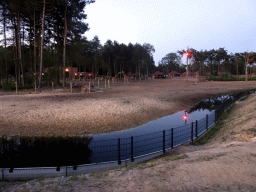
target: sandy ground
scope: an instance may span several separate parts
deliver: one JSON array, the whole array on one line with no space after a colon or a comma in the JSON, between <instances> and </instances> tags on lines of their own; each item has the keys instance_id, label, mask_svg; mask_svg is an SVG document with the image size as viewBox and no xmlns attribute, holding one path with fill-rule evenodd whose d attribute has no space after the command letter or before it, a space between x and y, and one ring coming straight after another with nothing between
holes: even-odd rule
<instances>
[{"instance_id":1,"label":"sandy ground","mask_svg":"<svg viewBox=\"0 0 256 192\"><path fill-rule=\"evenodd\" d=\"M13 136L11 135L36 136L55 135L74 136L107 132L131 128L140 125L157 118L172 114L179 111L188 109L201 100L210 96L239 91L252 88L256 88L256 82L202 82L196 83L192 81L188 82L181 78L173 78L171 79L160 79L149 81L143 81L131 82L126 85L122 82L111 84L111 88L107 91L88 93L81 92L77 89L73 89L74 93L69 93L68 88L64 89L56 89L53 91L50 89L43 89L41 93L35 94L33 90L21 92L17 95L13 92L0 92L0 135Z\"/></svg>"},{"instance_id":2,"label":"sandy ground","mask_svg":"<svg viewBox=\"0 0 256 192\"><path fill-rule=\"evenodd\" d=\"M225 120L219 132L205 145L185 145L178 147L172 151L170 151L164 156L159 158L153 159L148 162L139 164L129 167L98 173L94 173L68 177L59 177L53 178L32 180L27 182L0 182L1 190L4 191L112 191L207 191L256 191L256 100L256 95L251 95L246 100L236 102L233 108Z\"/></svg>"}]
</instances>

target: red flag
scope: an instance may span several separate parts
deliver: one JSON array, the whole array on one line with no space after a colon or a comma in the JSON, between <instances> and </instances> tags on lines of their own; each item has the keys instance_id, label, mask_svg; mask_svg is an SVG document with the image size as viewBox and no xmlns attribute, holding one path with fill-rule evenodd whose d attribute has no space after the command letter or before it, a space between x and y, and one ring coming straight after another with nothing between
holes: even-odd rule
<instances>
[{"instance_id":1,"label":"red flag","mask_svg":"<svg viewBox=\"0 0 256 192\"><path fill-rule=\"evenodd\" d=\"M252 58L248 61L250 62L254 59Z\"/></svg>"}]
</instances>

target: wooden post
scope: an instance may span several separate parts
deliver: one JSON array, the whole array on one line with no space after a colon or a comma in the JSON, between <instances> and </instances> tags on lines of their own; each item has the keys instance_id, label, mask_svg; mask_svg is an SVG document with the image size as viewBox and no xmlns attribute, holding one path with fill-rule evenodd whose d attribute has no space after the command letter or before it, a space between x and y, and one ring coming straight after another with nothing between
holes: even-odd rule
<instances>
[{"instance_id":1,"label":"wooden post","mask_svg":"<svg viewBox=\"0 0 256 192\"><path fill-rule=\"evenodd\" d=\"M16 95L17 93L17 81L15 82L16 86Z\"/></svg>"},{"instance_id":2,"label":"wooden post","mask_svg":"<svg viewBox=\"0 0 256 192\"><path fill-rule=\"evenodd\" d=\"M105 91L106 89L106 78L105 80Z\"/></svg>"},{"instance_id":3,"label":"wooden post","mask_svg":"<svg viewBox=\"0 0 256 192\"><path fill-rule=\"evenodd\" d=\"M35 94L36 92L36 82L34 82L35 88Z\"/></svg>"},{"instance_id":4,"label":"wooden post","mask_svg":"<svg viewBox=\"0 0 256 192\"><path fill-rule=\"evenodd\" d=\"M71 94L72 92L72 82L70 82Z\"/></svg>"},{"instance_id":5,"label":"wooden post","mask_svg":"<svg viewBox=\"0 0 256 192\"><path fill-rule=\"evenodd\" d=\"M108 88L110 88L110 81L108 79Z\"/></svg>"},{"instance_id":6,"label":"wooden post","mask_svg":"<svg viewBox=\"0 0 256 192\"><path fill-rule=\"evenodd\" d=\"M92 82L89 82L89 89L88 90L90 94L90 83Z\"/></svg>"},{"instance_id":7,"label":"wooden post","mask_svg":"<svg viewBox=\"0 0 256 192\"><path fill-rule=\"evenodd\" d=\"M54 91L54 83L52 81L52 88Z\"/></svg>"}]
</instances>

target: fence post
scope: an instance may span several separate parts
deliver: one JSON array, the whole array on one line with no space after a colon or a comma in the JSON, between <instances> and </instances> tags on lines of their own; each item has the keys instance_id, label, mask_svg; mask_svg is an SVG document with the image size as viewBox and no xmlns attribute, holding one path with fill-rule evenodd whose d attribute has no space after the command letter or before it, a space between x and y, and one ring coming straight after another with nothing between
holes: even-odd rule
<instances>
[{"instance_id":1,"label":"fence post","mask_svg":"<svg viewBox=\"0 0 256 192\"><path fill-rule=\"evenodd\" d=\"M208 113L206 116L206 130L208 130Z\"/></svg>"},{"instance_id":2,"label":"fence post","mask_svg":"<svg viewBox=\"0 0 256 192\"><path fill-rule=\"evenodd\" d=\"M17 85L17 81L15 82L16 86L16 95L17 93L17 88L18 90Z\"/></svg>"},{"instance_id":3,"label":"fence post","mask_svg":"<svg viewBox=\"0 0 256 192\"><path fill-rule=\"evenodd\" d=\"M173 128L171 128L171 147L173 150Z\"/></svg>"},{"instance_id":4,"label":"fence post","mask_svg":"<svg viewBox=\"0 0 256 192\"><path fill-rule=\"evenodd\" d=\"M121 164L121 149L120 142L120 138L118 138L118 164Z\"/></svg>"},{"instance_id":5,"label":"fence post","mask_svg":"<svg viewBox=\"0 0 256 192\"><path fill-rule=\"evenodd\" d=\"M195 129L196 133L196 140L198 136L198 121L196 119L196 131Z\"/></svg>"},{"instance_id":6,"label":"fence post","mask_svg":"<svg viewBox=\"0 0 256 192\"><path fill-rule=\"evenodd\" d=\"M215 112L215 124L217 121L217 114L219 109L218 108Z\"/></svg>"},{"instance_id":7,"label":"fence post","mask_svg":"<svg viewBox=\"0 0 256 192\"><path fill-rule=\"evenodd\" d=\"M193 121L191 124L191 141L193 144Z\"/></svg>"},{"instance_id":8,"label":"fence post","mask_svg":"<svg viewBox=\"0 0 256 192\"><path fill-rule=\"evenodd\" d=\"M163 130L163 153L165 153L165 130Z\"/></svg>"},{"instance_id":9,"label":"fence post","mask_svg":"<svg viewBox=\"0 0 256 192\"><path fill-rule=\"evenodd\" d=\"M133 149L133 136L131 136L131 162L134 162Z\"/></svg>"}]
</instances>

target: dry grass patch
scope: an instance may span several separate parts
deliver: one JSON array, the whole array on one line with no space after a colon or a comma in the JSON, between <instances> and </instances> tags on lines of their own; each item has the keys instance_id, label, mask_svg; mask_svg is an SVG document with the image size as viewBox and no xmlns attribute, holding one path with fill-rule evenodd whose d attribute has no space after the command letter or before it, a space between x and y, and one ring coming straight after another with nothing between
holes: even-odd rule
<instances>
[{"instance_id":1,"label":"dry grass patch","mask_svg":"<svg viewBox=\"0 0 256 192\"><path fill-rule=\"evenodd\" d=\"M103 171L101 172L95 172L88 174L91 176L97 179L100 179L105 178L109 175L109 171Z\"/></svg>"},{"instance_id":2,"label":"dry grass patch","mask_svg":"<svg viewBox=\"0 0 256 192\"><path fill-rule=\"evenodd\" d=\"M256 157L256 153L251 153L251 156Z\"/></svg>"}]
</instances>

